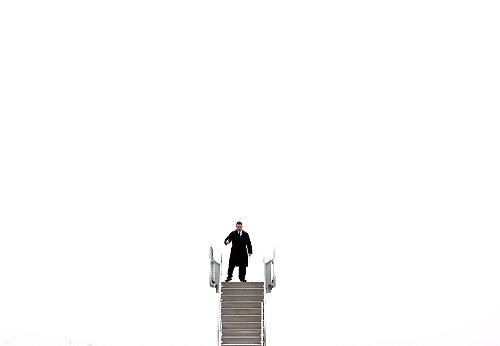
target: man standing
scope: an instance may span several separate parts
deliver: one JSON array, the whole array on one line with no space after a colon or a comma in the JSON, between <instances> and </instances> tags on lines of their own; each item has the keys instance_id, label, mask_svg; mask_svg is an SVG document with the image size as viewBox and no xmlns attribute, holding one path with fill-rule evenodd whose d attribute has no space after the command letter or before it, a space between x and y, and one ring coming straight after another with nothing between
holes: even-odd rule
<instances>
[{"instance_id":1,"label":"man standing","mask_svg":"<svg viewBox=\"0 0 500 346\"><path fill-rule=\"evenodd\" d=\"M230 260L229 258L228 276L225 281L227 282L231 281L235 265L239 267L239 278L241 282L246 282L245 278L246 272L246 268L248 265L248 257L252 255L252 247L248 233L242 230L242 224L239 220L236 224L236 230L230 233L224 242L227 246L231 241L233 244L231 249ZM247 247L248 249L248 255L247 254Z\"/></svg>"}]
</instances>

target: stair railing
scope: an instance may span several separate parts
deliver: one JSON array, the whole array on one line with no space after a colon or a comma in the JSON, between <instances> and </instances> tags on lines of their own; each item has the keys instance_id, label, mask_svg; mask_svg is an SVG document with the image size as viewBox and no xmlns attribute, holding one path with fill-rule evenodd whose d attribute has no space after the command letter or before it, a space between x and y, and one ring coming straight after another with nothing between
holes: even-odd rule
<instances>
[{"instance_id":1,"label":"stair railing","mask_svg":"<svg viewBox=\"0 0 500 346\"><path fill-rule=\"evenodd\" d=\"M276 287L276 283L275 264L275 251L273 248L273 255L272 259L266 262L264 258L264 265L265 285L266 293L270 293L273 288Z\"/></svg>"},{"instance_id":2,"label":"stair railing","mask_svg":"<svg viewBox=\"0 0 500 346\"><path fill-rule=\"evenodd\" d=\"M217 331L217 345L220 346L222 343L222 331L221 304L222 306L221 299L221 274L222 258L222 254L219 262L215 261L213 255L213 249L211 246L209 251L210 265L210 278L209 276L210 287L215 287L218 295L217 299L219 311L218 310Z\"/></svg>"},{"instance_id":3,"label":"stair railing","mask_svg":"<svg viewBox=\"0 0 500 346\"><path fill-rule=\"evenodd\" d=\"M270 293L273 288L276 287L275 259L275 251L273 248L273 257L269 261L263 260L264 264L264 285L266 293ZM264 295L264 301L261 306L261 344L264 346L266 345L266 328L265 309L265 305L266 295Z\"/></svg>"},{"instance_id":4,"label":"stair railing","mask_svg":"<svg viewBox=\"0 0 500 346\"><path fill-rule=\"evenodd\" d=\"M220 289L221 273L221 269L222 257L220 263L214 260L213 253L213 249L211 246L209 251L210 265L210 277L209 279L210 283L210 287L214 287L216 288L216 292L219 293Z\"/></svg>"},{"instance_id":5,"label":"stair railing","mask_svg":"<svg viewBox=\"0 0 500 346\"><path fill-rule=\"evenodd\" d=\"M265 324L264 307L265 303L263 302L261 302L261 345L264 346L266 345L266 333ZM264 299L265 301L265 296Z\"/></svg>"}]
</instances>

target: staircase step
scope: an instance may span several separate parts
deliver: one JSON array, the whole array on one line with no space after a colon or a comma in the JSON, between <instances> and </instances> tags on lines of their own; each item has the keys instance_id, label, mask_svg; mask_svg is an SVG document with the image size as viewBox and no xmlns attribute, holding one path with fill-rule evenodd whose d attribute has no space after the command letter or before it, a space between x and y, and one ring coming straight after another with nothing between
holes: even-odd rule
<instances>
[{"instance_id":1,"label":"staircase step","mask_svg":"<svg viewBox=\"0 0 500 346\"><path fill-rule=\"evenodd\" d=\"M261 307L262 302L256 301L247 301L243 302L233 301L222 301L222 308L256 308L260 309Z\"/></svg>"},{"instance_id":2,"label":"staircase step","mask_svg":"<svg viewBox=\"0 0 500 346\"><path fill-rule=\"evenodd\" d=\"M222 295L240 295L259 294L263 294L263 288L222 288Z\"/></svg>"},{"instance_id":3,"label":"staircase step","mask_svg":"<svg viewBox=\"0 0 500 346\"><path fill-rule=\"evenodd\" d=\"M249 302L253 302L257 301L258 302L263 301L265 295L261 294L257 295L253 294L255 295L222 295L221 297L221 301L225 302L230 301L238 301L243 302L247 301Z\"/></svg>"},{"instance_id":4,"label":"staircase step","mask_svg":"<svg viewBox=\"0 0 500 346\"><path fill-rule=\"evenodd\" d=\"M225 329L222 334L222 337L230 336L234 336L239 337L237 336L246 337L260 337L261 335L261 330L259 329L247 329L249 330L241 329Z\"/></svg>"},{"instance_id":5,"label":"staircase step","mask_svg":"<svg viewBox=\"0 0 500 346\"><path fill-rule=\"evenodd\" d=\"M261 316L260 314L258 315L222 315L221 320L222 318L222 322L260 322L261 320Z\"/></svg>"},{"instance_id":6,"label":"staircase step","mask_svg":"<svg viewBox=\"0 0 500 346\"><path fill-rule=\"evenodd\" d=\"M260 307L258 308L222 308L222 315L260 315L261 313L261 309Z\"/></svg>"},{"instance_id":7,"label":"staircase step","mask_svg":"<svg viewBox=\"0 0 500 346\"><path fill-rule=\"evenodd\" d=\"M264 283L262 282L222 282L222 288L264 288Z\"/></svg>"},{"instance_id":8,"label":"staircase step","mask_svg":"<svg viewBox=\"0 0 500 346\"><path fill-rule=\"evenodd\" d=\"M260 336L258 337L222 337L222 344L225 345L261 345L261 338Z\"/></svg>"},{"instance_id":9,"label":"staircase step","mask_svg":"<svg viewBox=\"0 0 500 346\"><path fill-rule=\"evenodd\" d=\"M259 322L223 322L222 325L223 333L227 328L227 330L242 329L247 330L252 329L256 329L260 330L261 328L261 323Z\"/></svg>"}]
</instances>

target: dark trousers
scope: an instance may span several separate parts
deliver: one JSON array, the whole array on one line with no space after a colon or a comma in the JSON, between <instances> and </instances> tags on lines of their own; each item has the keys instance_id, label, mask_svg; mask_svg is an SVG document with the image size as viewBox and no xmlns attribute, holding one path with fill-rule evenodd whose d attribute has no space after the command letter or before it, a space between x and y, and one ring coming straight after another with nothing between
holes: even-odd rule
<instances>
[{"instance_id":1,"label":"dark trousers","mask_svg":"<svg viewBox=\"0 0 500 346\"><path fill-rule=\"evenodd\" d=\"M242 265L243 266L239 266L239 280L241 281L245 280L246 270L246 266ZM233 265L229 265L228 272L228 279L232 279L233 273L235 266Z\"/></svg>"}]
</instances>

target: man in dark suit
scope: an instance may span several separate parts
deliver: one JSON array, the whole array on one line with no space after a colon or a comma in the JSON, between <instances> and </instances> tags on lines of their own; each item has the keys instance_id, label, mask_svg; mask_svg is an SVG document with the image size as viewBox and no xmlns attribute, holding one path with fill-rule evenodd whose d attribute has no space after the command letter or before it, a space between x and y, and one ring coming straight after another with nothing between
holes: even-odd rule
<instances>
[{"instance_id":1,"label":"man in dark suit","mask_svg":"<svg viewBox=\"0 0 500 346\"><path fill-rule=\"evenodd\" d=\"M230 255L228 271L228 278L224 281L228 282L231 281L235 265L239 267L239 277L240 281L245 282L246 268L248 265L248 257L252 255L252 247L248 233L242 230L242 224L239 220L236 224L236 230L230 233L224 242L227 246L231 241L232 243L231 253ZM247 254L247 248L248 250L248 255Z\"/></svg>"}]
</instances>

